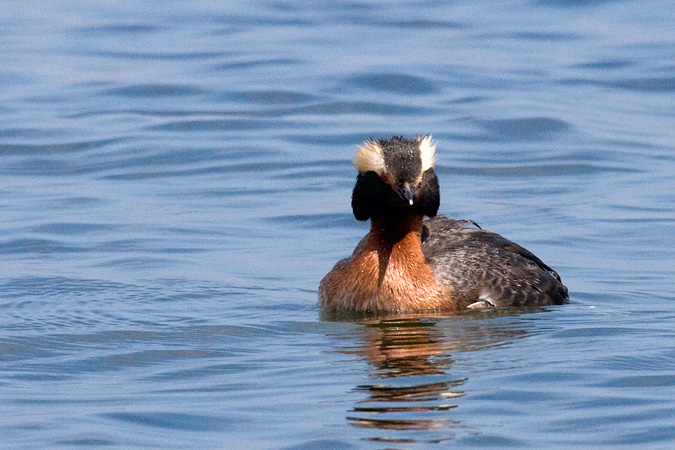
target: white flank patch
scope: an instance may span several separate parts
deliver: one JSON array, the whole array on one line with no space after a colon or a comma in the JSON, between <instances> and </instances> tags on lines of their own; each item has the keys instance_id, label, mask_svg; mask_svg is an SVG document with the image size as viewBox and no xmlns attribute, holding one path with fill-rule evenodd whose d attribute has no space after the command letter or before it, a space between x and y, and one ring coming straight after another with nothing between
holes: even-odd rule
<instances>
[{"instance_id":1,"label":"white flank patch","mask_svg":"<svg viewBox=\"0 0 675 450\"><path fill-rule=\"evenodd\" d=\"M495 306L495 303L487 292L482 292L479 297L478 301L471 304L466 307L468 309L487 308Z\"/></svg>"},{"instance_id":2,"label":"white flank patch","mask_svg":"<svg viewBox=\"0 0 675 450\"><path fill-rule=\"evenodd\" d=\"M436 145L432 141L432 136L430 135L421 139L419 144L420 154L422 162L422 173L429 169L433 167L436 161L435 154Z\"/></svg>"},{"instance_id":3,"label":"white flank patch","mask_svg":"<svg viewBox=\"0 0 675 450\"><path fill-rule=\"evenodd\" d=\"M486 301L478 301L466 306L466 309L473 309L488 308L493 306L493 305Z\"/></svg>"},{"instance_id":4,"label":"white flank patch","mask_svg":"<svg viewBox=\"0 0 675 450\"><path fill-rule=\"evenodd\" d=\"M356 154L353 162L359 172L364 173L371 171L381 174L385 172L385 164L383 150L377 142L372 140L368 140L360 147Z\"/></svg>"}]
</instances>

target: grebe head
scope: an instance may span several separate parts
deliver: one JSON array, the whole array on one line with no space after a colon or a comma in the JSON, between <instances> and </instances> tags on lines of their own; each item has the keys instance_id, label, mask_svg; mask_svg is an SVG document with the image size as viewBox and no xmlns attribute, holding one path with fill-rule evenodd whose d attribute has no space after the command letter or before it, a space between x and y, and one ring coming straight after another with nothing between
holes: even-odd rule
<instances>
[{"instance_id":1,"label":"grebe head","mask_svg":"<svg viewBox=\"0 0 675 450\"><path fill-rule=\"evenodd\" d=\"M433 169L435 161L435 146L430 135L411 139L400 137L378 140L367 140L359 149L354 159L354 164L359 172L352 198L352 209L357 220L378 219L384 217L411 214L426 215L432 217L436 215L440 202L438 180Z\"/></svg>"}]
</instances>

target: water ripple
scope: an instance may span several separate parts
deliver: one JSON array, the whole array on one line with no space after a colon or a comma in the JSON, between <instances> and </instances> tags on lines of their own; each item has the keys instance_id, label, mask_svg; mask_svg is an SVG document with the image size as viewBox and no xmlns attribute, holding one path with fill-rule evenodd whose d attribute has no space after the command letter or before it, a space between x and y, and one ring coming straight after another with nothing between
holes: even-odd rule
<instances>
[{"instance_id":1,"label":"water ripple","mask_svg":"<svg viewBox=\"0 0 675 450\"><path fill-rule=\"evenodd\" d=\"M192 96L206 93L206 92L193 86L165 84L139 84L109 89L103 93L106 95L135 98L152 98L156 97L163 98L178 96Z\"/></svg>"},{"instance_id":2,"label":"water ripple","mask_svg":"<svg viewBox=\"0 0 675 450\"><path fill-rule=\"evenodd\" d=\"M406 95L428 95L436 93L439 89L433 82L428 79L404 74L394 73L376 73L378 74L363 75L349 78L343 83L347 85L352 85L377 91L391 92Z\"/></svg>"},{"instance_id":3,"label":"water ripple","mask_svg":"<svg viewBox=\"0 0 675 450\"><path fill-rule=\"evenodd\" d=\"M149 413L107 413L102 415L103 418L111 419L132 424L176 430L182 430L202 432L207 431L225 431L237 422L235 419L205 415L181 413L157 412Z\"/></svg>"},{"instance_id":4,"label":"water ripple","mask_svg":"<svg viewBox=\"0 0 675 450\"><path fill-rule=\"evenodd\" d=\"M656 93L666 93L675 90L675 77L647 77L643 78L629 78L609 80L604 80L581 78L572 78L561 80L563 84L581 85L586 84L628 90L637 92Z\"/></svg>"},{"instance_id":5,"label":"water ripple","mask_svg":"<svg viewBox=\"0 0 675 450\"><path fill-rule=\"evenodd\" d=\"M490 120L478 122L488 131L495 132L513 139L531 140L535 138L550 139L552 135L563 132L567 132L572 128L570 124L562 120L545 117L535 117L531 118L526 118L499 120Z\"/></svg>"}]
</instances>

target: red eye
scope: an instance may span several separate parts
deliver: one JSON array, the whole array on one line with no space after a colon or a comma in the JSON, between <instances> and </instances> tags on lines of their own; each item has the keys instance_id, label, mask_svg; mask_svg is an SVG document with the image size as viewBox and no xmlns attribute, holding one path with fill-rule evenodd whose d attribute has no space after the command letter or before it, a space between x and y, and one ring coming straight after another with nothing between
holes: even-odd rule
<instances>
[{"instance_id":1,"label":"red eye","mask_svg":"<svg viewBox=\"0 0 675 450\"><path fill-rule=\"evenodd\" d=\"M388 179L385 173L381 173L380 176L381 180L386 184L388 184Z\"/></svg>"}]
</instances>

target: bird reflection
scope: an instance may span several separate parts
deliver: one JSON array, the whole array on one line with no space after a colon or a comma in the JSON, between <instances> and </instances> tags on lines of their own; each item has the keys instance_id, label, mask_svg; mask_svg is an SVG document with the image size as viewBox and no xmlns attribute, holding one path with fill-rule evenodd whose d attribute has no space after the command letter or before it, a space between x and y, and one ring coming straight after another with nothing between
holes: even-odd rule
<instances>
[{"instance_id":1,"label":"bird reflection","mask_svg":"<svg viewBox=\"0 0 675 450\"><path fill-rule=\"evenodd\" d=\"M452 363L452 359L448 356L449 346L433 321L417 318L397 318L393 319L374 320L365 322L366 327L364 331L364 345L352 351L363 356L375 369L373 376L379 378L387 378L417 375L444 373Z\"/></svg>"},{"instance_id":2,"label":"bird reflection","mask_svg":"<svg viewBox=\"0 0 675 450\"><path fill-rule=\"evenodd\" d=\"M357 387L353 391L367 393L367 397L354 407L347 419L355 427L387 430L429 430L451 427L457 423L444 414L437 417L433 413L443 412L457 407L449 401L465 394L455 388L465 383L463 379L419 383L422 379L447 378L446 373L453 361L449 355L452 345L444 337L434 320L415 317L398 317L389 319L375 319L363 321L363 345L342 351L351 354L357 354L365 359L372 369L371 377L377 379L398 379L396 383L365 384Z\"/></svg>"},{"instance_id":3,"label":"bird reflection","mask_svg":"<svg viewBox=\"0 0 675 450\"><path fill-rule=\"evenodd\" d=\"M348 412L347 419L352 426L362 429L378 430L382 432L396 430L398 435L364 437L369 441L392 443L434 443L454 439L453 430L461 426L460 422L452 418L451 411L458 406L454 400L466 395L462 388L467 379L450 375L454 360L451 355L460 351L474 351L501 344L525 334L522 330L506 327L495 328L480 318L491 319L485 314L476 321L476 316L456 317L452 318L414 315L386 317L351 318L362 325L357 331L356 345L342 346L338 351L346 354L355 355L367 362L370 371L369 376L375 382L356 386L352 391L366 395ZM345 317L324 316L324 320L345 320Z\"/></svg>"}]
</instances>

